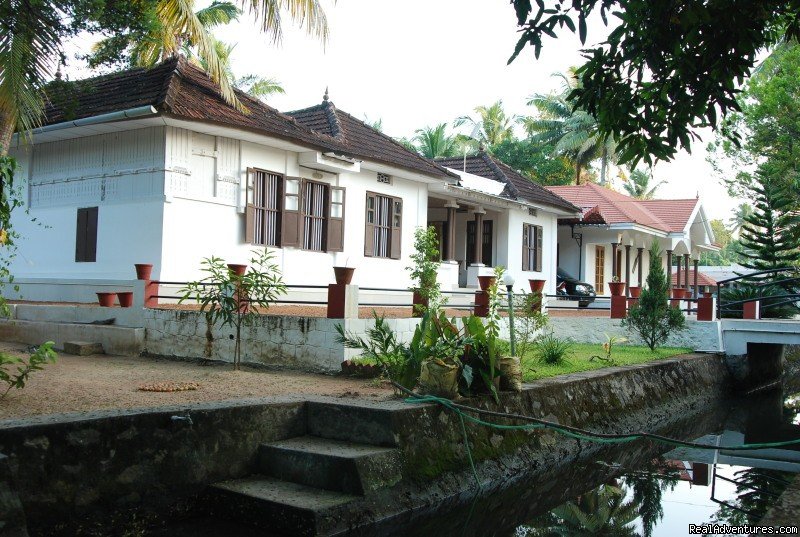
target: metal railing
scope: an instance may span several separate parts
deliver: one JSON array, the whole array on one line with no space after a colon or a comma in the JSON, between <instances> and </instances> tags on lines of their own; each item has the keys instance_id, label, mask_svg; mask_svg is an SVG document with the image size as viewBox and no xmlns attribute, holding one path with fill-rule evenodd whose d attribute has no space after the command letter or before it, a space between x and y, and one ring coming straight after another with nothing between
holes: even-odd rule
<instances>
[{"instance_id":1,"label":"metal railing","mask_svg":"<svg viewBox=\"0 0 800 537\"><path fill-rule=\"evenodd\" d=\"M779 268L760 271L740 275L717 282L717 316L720 320L725 312L739 312L738 306L744 308L745 304L756 302L760 303L760 308L764 310L778 306L797 303L800 298L800 293L781 293L777 295L764 295L765 289L776 288L785 289L786 284L792 283L796 289L800 283L800 276L778 279L767 278L767 275L777 275L783 273L794 274L798 270L792 267L783 267ZM757 296L740 300L723 300L724 294L723 288L732 288L738 285L743 285L755 291ZM760 279L764 281L756 281Z\"/></svg>"}]
</instances>

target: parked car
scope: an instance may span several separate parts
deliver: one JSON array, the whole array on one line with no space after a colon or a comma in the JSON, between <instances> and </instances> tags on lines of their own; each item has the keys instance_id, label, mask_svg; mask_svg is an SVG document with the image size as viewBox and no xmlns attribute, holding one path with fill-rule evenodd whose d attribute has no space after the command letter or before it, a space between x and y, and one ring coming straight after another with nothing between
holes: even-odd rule
<instances>
[{"instance_id":1,"label":"parked car","mask_svg":"<svg viewBox=\"0 0 800 537\"><path fill-rule=\"evenodd\" d=\"M594 287L590 284L579 280L569 275L561 269L557 269L557 286L556 291L558 295L562 295L565 299L574 300L578 300L579 307L586 307L595 300L596 294Z\"/></svg>"}]
</instances>

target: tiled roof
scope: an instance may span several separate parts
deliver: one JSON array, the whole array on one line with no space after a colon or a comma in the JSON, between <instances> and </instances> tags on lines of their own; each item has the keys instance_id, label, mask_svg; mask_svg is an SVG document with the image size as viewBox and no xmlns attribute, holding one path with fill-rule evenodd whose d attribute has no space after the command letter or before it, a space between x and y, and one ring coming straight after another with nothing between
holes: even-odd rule
<instances>
[{"instance_id":1,"label":"tiled roof","mask_svg":"<svg viewBox=\"0 0 800 537\"><path fill-rule=\"evenodd\" d=\"M219 95L218 88L205 73L182 58L172 58L150 69L136 68L75 82L54 84L46 89L48 103L45 110L45 124L51 124L149 105L153 106L159 112L176 118L209 122L251 131L323 150L348 154L349 148L334 138L320 134L298 123L291 117L238 90L237 96L248 112L242 112L227 104Z\"/></svg>"},{"instance_id":2,"label":"tiled roof","mask_svg":"<svg viewBox=\"0 0 800 537\"><path fill-rule=\"evenodd\" d=\"M703 286L716 286L717 282L712 278L705 274L701 270L698 273L698 285ZM671 280L673 286L681 285L682 286L684 282L684 272L681 273L681 280L679 283L677 280L677 274L674 266ZM689 285L692 286L694 285L694 269L690 267L689 274Z\"/></svg>"},{"instance_id":3,"label":"tiled roof","mask_svg":"<svg viewBox=\"0 0 800 537\"><path fill-rule=\"evenodd\" d=\"M462 170L468 173L503 183L506 185L502 195L510 199L520 199L535 203L541 203L570 211L578 211L579 208L560 196L551 192L485 152L481 151L477 155L466 156L466 167L464 157L453 157L436 159L435 161L442 166L456 170Z\"/></svg>"},{"instance_id":4,"label":"tiled roof","mask_svg":"<svg viewBox=\"0 0 800 537\"><path fill-rule=\"evenodd\" d=\"M599 212L606 224L633 223L649 227L666 232L683 232L693 211L699 202L699 199L683 200L639 200L614 191L596 184L586 184L582 185L560 186L546 187L551 191L570 201L584 210L592 209Z\"/></svg>"},{"instance_id":5,"label":"tiled roof","mask_svg":"<svg viewBox=\"0 0 800 537\"><path fill-rule=\"evenodd\" d=\"M326 97L321 104L287 113L300 124L318 133L332 137L345 146L351 155L370 160L399 167L431 176L440 177L456 177L444 168L408 149L393 139L347 113L338 109Z\"/></svg>"}]
</instances>

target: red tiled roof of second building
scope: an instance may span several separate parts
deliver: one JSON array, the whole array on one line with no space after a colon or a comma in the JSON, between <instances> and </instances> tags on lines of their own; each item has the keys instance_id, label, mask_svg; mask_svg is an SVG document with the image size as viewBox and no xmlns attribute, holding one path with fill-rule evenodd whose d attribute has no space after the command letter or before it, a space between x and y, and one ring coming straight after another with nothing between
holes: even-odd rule
<instances>
[{"instance_id":1,"label":"red tiled roof of second building","mask_svg":"<svg viewBox=\"0 0 800 537\"><path fill-rule=\"evenodd\" d=\"M698 272L698 285L714 287L718 284L715 280L702 272ZM679 285L683 287L685 275L683 271L681 273L681 281L677 282L677 276L676 267L673 267L672 277L671 279L673 287ZM690 267L689 274L689 285L694 286L694 269Z\"/></svg>"},{"instance_id":2,"label":"red tiled roof of second building","mask_svg":"<svg viewBox=\"0 0 800 537\"><path fill-rule=\"evenodd\" d=\"M700 200L639 200L614 191L596 184L586 184L584 185L555 186L547 188L585 210L592 209L600 213L604 222L608 224L635 223L665 232L682 232Z\"/></svg>"}]
</instances>

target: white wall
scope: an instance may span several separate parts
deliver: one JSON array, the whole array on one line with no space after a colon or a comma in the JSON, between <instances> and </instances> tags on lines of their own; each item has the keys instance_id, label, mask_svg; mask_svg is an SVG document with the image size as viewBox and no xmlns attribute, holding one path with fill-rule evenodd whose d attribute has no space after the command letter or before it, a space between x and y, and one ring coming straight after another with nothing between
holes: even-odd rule
<instances>
[{"instance_id":1,"label":"white wall","mask_svg":"<svg viewBox=\"0 0 800 537\"><path fill-rule=\"evenodd\" d=\"M254 247L245 242L245 216L243 212L243 190L247 167L255 167L290 176L301 176L345 188L345 222L344 253L313 252L291 247L273 249L287 284L325 285L334 281L332 266L343 263L356 268L353 283L362 286L392 288L406 288L411 283L406 268L413 249L413 232L416 227L427 225L427 185L393 175L391 186L377 182L377 172L362 168L360 173L322 173L298 166L298 153L271 148L259 144L216 138L217 162L224 161L228 175L235 175L241 183L229 189L230 179L216 182L216 192L205 179L199 187L187 180L185 174L175 173L168 177L167 203L164 210L163 279L185 281L198 278L201 259L212 255L237 263L247 263ZM369 191L403 198L402 258L398 260L364 257L365 195ZM193 173L199 162L198 155L190 155L193 147L210 143L208 139L193 137L189 131L170 128L167 133L167 163L172 169L189 162ZM221 185L227 189L219 191Z\"/></svg>"},{"instance_id":2,"label":"white wall","mask_svg":"<svg viewBox=\"0 0 800 537\"><path fill-rule=\"evenodd\" d=\"M539 209L537 216L530 216L526 210L516 209L509 209L507 216L504 234L508 239L500 243L500 247L505 250L502 255L506 262L501 264L505 265L508 271L516 281L515 288L520 289L530 290L528 279L546 279L545 292L554 295L556 286L557 218L554 214ZM543 230L543 248L542 271L522 271L522 232L524 223L542 226Z\"/></svg>"},{"instance_id":3,"label":"white wall","mask_svg":"<svg viewBox=\"0 0 800 537\"><path fill-rule=\"evenodd\" d=\"M17 184L23 188L28 215L23 209L17 209L13 217L15 229L20 235L17 256L10 269L16 277L135 278L133 263L152 263L159 266L164 172L163 153L164 128L158 127L148 128L65 140L12 149L11 155L17 157L21 166L17 174ZM77 208L98 206L97 262L75 262Z\"/></svg>"}]
</instances>

